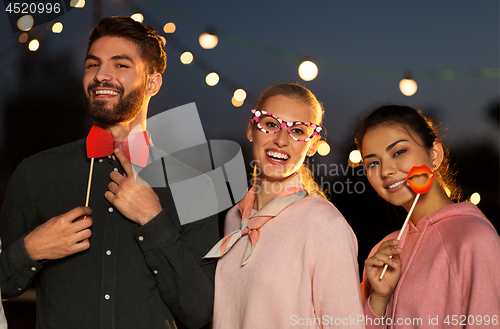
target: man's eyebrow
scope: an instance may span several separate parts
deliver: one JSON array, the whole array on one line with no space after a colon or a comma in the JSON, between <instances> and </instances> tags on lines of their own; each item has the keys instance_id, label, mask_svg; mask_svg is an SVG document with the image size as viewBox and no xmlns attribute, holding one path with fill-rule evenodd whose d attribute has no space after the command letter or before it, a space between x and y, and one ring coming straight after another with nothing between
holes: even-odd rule
<instances>
[{"instance_id":1,"label":"man's eyebrow","mask_svg":"<svg viewBox=\"0 0 500 329\"><path fill-rule=\"evenodd\" d=\"M135 63L133 60L133 59L126 55L122 54L120 55L116 55L112 57L111 56L111 60L127 60L135 64ZM101 62L100 58L94 55L87 55L85 59L85 61L90 60L95 60L99 62Z\"/></svg>"},{"instance_id":2,"label":"man's eyebrow","mask_svg":"<svg viewBox=\"0 0 500 329\"><path fill-rule=\"evenodd\" d=\"M84 61L91 60L95 60L99 62L100 62L100 58L96 57L98 56L91 55L87 55Z\"/></svg>"},{"instance_id":3,"label":"man's eyebrow","mask_svg":"<svg viewBox=\"0 0 500 329\"><path fill-rule=\"evenodd\" d=\"M402 142L407 141L406 139L402 139L397 141L396 141L392 143L386 148L386 152L390 151L391 149L399 143ZM376 157L376 155L374 154L370 154L368 155L364 157L363 156L363 160L367 158Z\"/></svg>"},{"instance_id":4,"label":"man's eyebrow","mask_svg":"<svg viewBox=\"0 0 500 329\"><path fill-rule=\"evenodd\" d=\"M120 55L116 55L110 58L113 60L127 60L135 64L135 61L134 63L133 59L126 55L122 54Z\"/></svg>"}]
</instances>

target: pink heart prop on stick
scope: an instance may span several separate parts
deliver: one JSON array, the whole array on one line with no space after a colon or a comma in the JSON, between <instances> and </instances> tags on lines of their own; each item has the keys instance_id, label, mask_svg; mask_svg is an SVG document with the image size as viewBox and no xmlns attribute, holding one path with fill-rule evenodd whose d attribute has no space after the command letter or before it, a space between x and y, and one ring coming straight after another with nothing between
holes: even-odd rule
<instances>
[{"instance_id":1,"label":"pink heart prop on stick","mask_svg":"<svg viewBox=\"0 0 500 329\"><path fill-rule=\"evenodd\" d=\"M417 194L411 207L409 212L401 230L396 240L400 240L409 220L420 195L429 191L432 185L434 174L430 168L425 165L420 166L414 166L410 171L406 179L413 191ZM423 174L429 174L430 176L426 183L421 185L417 184L410 180L411 177L418 175L422 175ZM385 264L384 268L379 278L381 280L384 276L389 265ZM392 255L389 257L392 258Z\"/></svg>"}]
</instances>

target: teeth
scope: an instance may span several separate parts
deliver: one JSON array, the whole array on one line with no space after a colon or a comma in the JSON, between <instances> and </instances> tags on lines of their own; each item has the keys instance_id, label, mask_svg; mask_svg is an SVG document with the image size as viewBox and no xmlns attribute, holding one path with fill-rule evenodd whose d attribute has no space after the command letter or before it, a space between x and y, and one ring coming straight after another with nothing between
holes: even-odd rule
<instances>
[{"instance_id":1,"label":"teeth","mask_svg":"<svg viewBox=\"0 0 500 329\"><path fill-rule=\"evenodd\" d=\"M397 187L401 185L406 181L404 180L401 181L388 186L387 188L390 189Z\"/></svg>"},{"instance_id":2,"label":"teeth","mask_svg":"<svg viewBox=\"0 0 500 329\"><path fill-rule=\"evenodd\" d=\"M267 154L269 156L275 158L287 160L289 157L288 155L281 153L270 151L268 151Z\"/></svg>"},{"instance_id":3,"label":"teeth","mask_svg":"<svg viewBox=\"0 0 500 329\"><path fill-rule=\"evenodd\" d=\"M105 94L114 95L118 95L118 92L116 92L112 90L95 90L95 94L98 95Z\"/></svg>"}]
</instances>

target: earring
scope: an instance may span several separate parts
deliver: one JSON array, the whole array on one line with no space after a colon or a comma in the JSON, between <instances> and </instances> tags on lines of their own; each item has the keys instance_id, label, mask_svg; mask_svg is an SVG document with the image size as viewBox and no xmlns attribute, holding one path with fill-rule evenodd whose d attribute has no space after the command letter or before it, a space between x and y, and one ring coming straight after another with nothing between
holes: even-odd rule
<instances>
[{"instance_id":1,"label":"earring","mask_svg":"<svg viewBox=\"0 0 500 329\"><path fill-rule=\"evenodd\" d=\"M433 166L433 168L436 168L437 167L435 163Z\"/></svg>"},{"instance_id":2,"label":"earring","mask_svg":"<svg viewBox=\"0 0 500 329\"><path fill-rule=\"evenodd\" d=\"M252 143L253 141L253 139L249 139L249 142Z\"/></svg>"}]
</instances>

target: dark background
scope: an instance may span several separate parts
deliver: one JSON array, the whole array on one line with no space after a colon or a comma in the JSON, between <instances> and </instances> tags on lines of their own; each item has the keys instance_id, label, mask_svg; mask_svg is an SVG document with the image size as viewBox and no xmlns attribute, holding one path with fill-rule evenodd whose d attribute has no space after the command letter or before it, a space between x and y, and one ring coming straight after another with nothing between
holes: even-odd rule
<instances>
[{"instance_id":1,"label":"dark background","mask_svg":"<svg viewBox=\"0 0 500 329\"><path fill-rule=\"evenodd\" d=\"M151 25L167 38L167 66L161 91L150 103L150 115L195 101L208 139L228 139L240 142L247 164L251 161L250 145L245 137L247 120L259 94L268 87L282 82L298 82L312 90L325 107L326 115L324 123L331 152L326 156L315 155L310 163L317 169L322 163L328 170L319 173L318 179L324 183L332 201L346 217L358 237L360 266L372 247L387 234L399 228L405 217L404 209L395 209L377 196L357 168L344 175L349 152L355 148L352 141L361 117L374 108L386 103L403 104L418 107L441 123L441 130L450 149L465 200L474 192L479 192L482 198L478 206L499 229L499 217L499 4L497 0L467 1L286 1L167 1L163 0L131 1L110 0L106 1L86 1L85 8L75 8L55 20L63 23L63 33L53 34L42 24L28 32L29 39L40 39L40 50L31 53L18 39L21 32L12 33L6 12L0 15L0 202L3 198L11 173L22 159L39 151L85 137L92 123L88 118L81 85L87 38L96 21L103 16L142 13L146 24ZM4 303L11 328L33 328L34 303L14 300ZM300 62L306 58L314 60L319 68L318 78L310 82L302 81L296 72ZM218 47L205 51L198 45L198 36L209 27L214 27L219 37ZM398 83L409 70L418 84L418 92L409 98L400 93ZM231 106L232 94L236 88L244 88L249 96L242 107ZM222 80L213 88L205 84L205 75L216 71ZM190 65L180 64L179 57L183 51L192 51L196 60ZM174 22L178 29L171 36L161 30L167 22Z\"/></svg>"}]
</instances>

